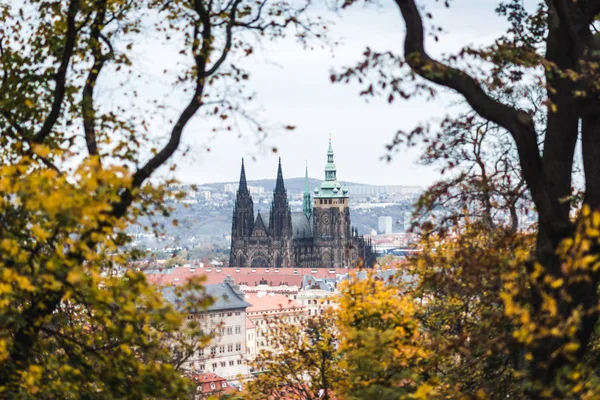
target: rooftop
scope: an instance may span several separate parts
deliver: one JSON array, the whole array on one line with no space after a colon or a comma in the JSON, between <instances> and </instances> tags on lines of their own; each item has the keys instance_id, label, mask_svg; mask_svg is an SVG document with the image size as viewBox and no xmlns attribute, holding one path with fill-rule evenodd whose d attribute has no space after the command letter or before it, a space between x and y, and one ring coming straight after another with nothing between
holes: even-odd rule
<instances>
[{"instance_id":1,"label":"rooftop","mask_svg":"<svg viewBox=\"0 0 600 400\"><path fill-rule=\"evenodd\" d=\"M253 305L246 310L247 313L252 313L268 311L279 311L300 309L304 309L304 306L300 303L288 298L284 295L276 293L270 293L266 294L260 293L247 293L244 298Z\"/></svg>"},{"instance_id":2,"label":"rooftop","mask_svg":"<svg viewBox=\"0 0 600 400\"><path fill-rule=\"evenodd\" d=\"M201 267L191 267L178 267L169 269L169 273L156 273L156 270L146 271L148 282L158 285L179 285L183 284L188 280L194 277L205 277L205 284L215 284L222 283L228 275L232 277L236 284L240 284L248 286L259 286L261 281L266 282L271 286L281 286L283 285L301 287L304 275L311 275L316 278L334 278L339 275L344 275L357 269L338 268L334 269L322 268L315 269L305 268L225 268L209 266Z\"/></svg>"},{"instance_id":3,"label":"rooftop","mask_svg":"<svg viewBox=\"0 0 600 400\"><path fill-rule=\"evenodd\" d=\"M221 382L226 381L225 378L213 373L206 373L202 374L196 373L191 373L187 374L194 382L199 383L204 383Z\"/></svg>"},{"instance_id":4,"label":"rooftop","mask_svg":"<svg viewBox=\"0 0 600 400\"><path fill-rule=\"evenodd\" d=\"M209 306L205 311L216 311L236 309L245 309L251 305L238 295L229 284L225 283L219 284L208 284L204 285L206 293L214 299L214 303ZM179 300L175 294L175 286L167 286L160 289L164 298L168 301L177 306ZM197 293L198 297L202 297L205 293Z\"/></svg>"}]
</instances>

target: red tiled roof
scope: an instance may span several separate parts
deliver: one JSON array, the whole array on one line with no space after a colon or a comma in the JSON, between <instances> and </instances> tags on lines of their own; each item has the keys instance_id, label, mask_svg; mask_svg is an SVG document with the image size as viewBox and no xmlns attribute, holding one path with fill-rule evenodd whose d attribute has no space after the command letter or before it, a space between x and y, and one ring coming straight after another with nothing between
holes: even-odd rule
<instances>
[{"instance_id":1,"label":"red tiled roof","mask_svg":"<svg viewBox=\"0 0 600 400\"><path fill-rule=\"evenodd\" d=\"M356 269L339 268L335 269L323 268L316 269L304 268L281 268L277 269L271 268L220 268L211 266L202 268L198 267L177 267L169 274L148 274L147 278L150 283L160 285L179 285L184 283L193 277L205 277L205 283L209 284L220 283L229 275L233 278L236 284L243 284L249 286L254 286L259 285L261 280L266 281L268 285L277 286L284 284L290 286L301 286L303 276L308 275L312 275L319 278L330 277L334 277L338 274L344 274L352 271Z\"/></svg>"},{"instance_id":2,"label":"red tiled roof","mask_svg":"<svg viewBox=\"0 0 600 400\"><path fill-rule=\"evenodd\" d=\"M223 382L226 381L225 378L219 376L213 373L209 373L199 374L191 373L189 376L194 382L199 383Z\"/></svg>"},{"instance_id":3,"label":"red tiled roof","mask_svg":"<svg viewBox=\"0 0 600 400\"><path fill-rule=\"evenodd\" d=\"M255 328L255 324L247 317L246 318L246 323L245 321L246 329L253 329Z\"/></svg>"},{"instance_id":4,"label":"red tiled roof","mask_svg":"<svg viewBox=\"0 0 600 400\"><path fill-rule=\"evenodd\" d=\"M247 293L244 297L245 302L246 301L253 305L247 308L246 312L251 313L267 311L281 311L298 309L299 310L304 309L304 305L296 301L292 300L281 294L277 293L271 293L260 295L256 293Z\"/></svg>"}]
</instances>

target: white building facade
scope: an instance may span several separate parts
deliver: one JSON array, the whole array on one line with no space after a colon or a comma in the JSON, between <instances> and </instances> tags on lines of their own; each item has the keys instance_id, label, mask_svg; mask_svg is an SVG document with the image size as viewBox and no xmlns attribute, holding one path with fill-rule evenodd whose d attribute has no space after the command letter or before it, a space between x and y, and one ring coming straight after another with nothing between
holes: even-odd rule
<instances>
[{"instance_id":1,"label":"white building facade","mask_svg":"<svg viewBox=\"0 0 600 400\"><path fill-rule=\"evenodd\" d=\"M234 288L227 283L219 284L205 285L207 294L214 298L214 303L205 310L194 315L187 316L190 318L197 318L207 332L214 331L216 335L211 342L188 359L182 368L199 373L212 372L228 380L235 379L239 376L246 377L250 374L247 362L246 333L246 308L250 306ZM163 294L166 299L175 303L174 287L167 287L163 289Z\"/></svg>"}]
</instances>

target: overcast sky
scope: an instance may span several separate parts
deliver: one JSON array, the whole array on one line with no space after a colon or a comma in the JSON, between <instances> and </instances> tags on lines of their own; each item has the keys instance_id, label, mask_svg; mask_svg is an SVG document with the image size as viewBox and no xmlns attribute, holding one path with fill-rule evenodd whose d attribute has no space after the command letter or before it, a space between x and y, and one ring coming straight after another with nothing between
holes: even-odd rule
<instances>
[{"instance_id":1,"label":"overcast sky","mask_svg":"<svg viewBox=\"0 0 600 400\"><path fill-rule=\"evenodd\" d=\"M337 16L333 14L327 15L335 24L331 30L332 36L343 41L334 51L335 57L327 50L305 51L291 39L268 45L262 56L254 58L245 65L251 70L251 84L257 95L253 108L261 111L261 119L274 123L290 124L297 127L295 131L267 138L262 144L256 144L256 137L249 135L238 138L235 133L221 133L214 137L204 127L201 120L194 119L184 132L184 147L190 149L184 155L181 151L174 160L178 167L175 176L183 182L199 184L220 181L234 181L238 179L241 158L245 156L247 179L275 178L278 158L281 155L284 177L303 176L306 163L311 177L323 179L328 137L331 133L339 179L349 181L372 184L425 185L433 183L439 175L435 170L416 165L416 149L396 154L390 164L380 158L386 153L384 145L389 143L398 129L411 129L420 121L441 118L447 113L446 107L457 98L447 95L432 102L420 100L398 101L389 106L384 99L366 101L358 96L358 85L330 84L330 70L359 61L367 45L377 50L390 50L400 53L404 37L404 24L397 8L393 2L385 0L380 8L357 6ZM505 29L507 23L493 12L498 1L482 0L454 0L450 10L446 10L435 1L427 1L434 13L436 23L441 25L447 30L438 43L429 40L427 48L432 54L449 53L469 44L489 43ZM153 67L157 74L171 59L166 52L162 64L139 67L146 69ZM170 101L174 104L188 100L186 96L173 90ZM156 92L156 82L149 82L143 91ZM273 145L279 149L277 155L270 152ZM135 62L145 61L143 56Z\"/></svg>"}]
</instances>

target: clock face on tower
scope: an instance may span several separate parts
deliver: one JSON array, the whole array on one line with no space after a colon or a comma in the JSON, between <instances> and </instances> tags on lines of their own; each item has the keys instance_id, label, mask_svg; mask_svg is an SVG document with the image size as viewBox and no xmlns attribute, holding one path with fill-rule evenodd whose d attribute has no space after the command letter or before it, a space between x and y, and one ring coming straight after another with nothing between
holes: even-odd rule
<instances>
[{"instance_id":1,"label":"clock face on tower","mask_svg":"<svg viewBox=\"0 0 600 400\"><path fill-rule=\"evenodd\" d=\"M330 221L329 218L328 214L327 216L326 214L323 218L323 223L324 225L328 225Z\"/></svg>"}]
</instances>

